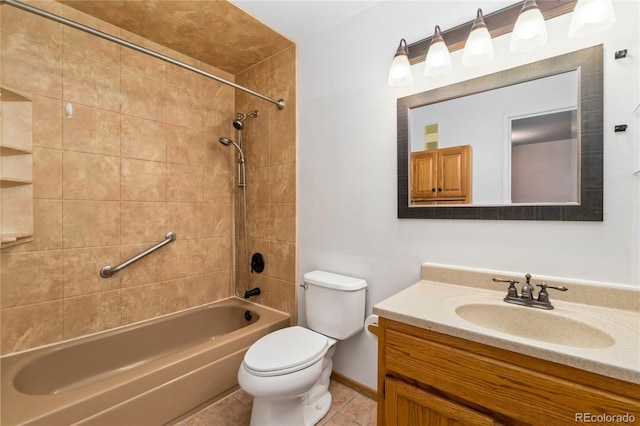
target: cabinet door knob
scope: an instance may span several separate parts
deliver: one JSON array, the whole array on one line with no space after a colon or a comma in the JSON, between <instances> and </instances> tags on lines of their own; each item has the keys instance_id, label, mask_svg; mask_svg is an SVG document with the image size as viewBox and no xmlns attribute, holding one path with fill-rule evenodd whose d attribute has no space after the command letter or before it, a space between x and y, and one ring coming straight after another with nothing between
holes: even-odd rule
<instances>
[{"instance_id":1,"label":"cabinet door knob","mask_svg":"<svg viewBox=\"0 0 640 426\"><path fill-rule=\"evenodd\" d=\"M442 188L438 188L438 192L442 192Z\"/></svg>"},{"instance_id":2,"label":"cabinet door knob","mask_svg":"<svg viewBox=\"0 0 640 426\"><path fill-rule=\"evenodd\" d=\"M436 189L434 188L432 188L432 192L436 192Z\"/></svg>"}]
</instances>

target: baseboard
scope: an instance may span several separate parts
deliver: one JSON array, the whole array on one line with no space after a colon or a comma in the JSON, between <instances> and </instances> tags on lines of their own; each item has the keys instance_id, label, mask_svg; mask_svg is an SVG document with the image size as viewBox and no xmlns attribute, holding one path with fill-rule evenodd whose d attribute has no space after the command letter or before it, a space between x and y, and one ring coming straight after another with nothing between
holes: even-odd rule
<instances>
[{"instance_id":1,"label":"baseboard","mask_svg":"<svg viewBox=\"0 0 640 426\"><path fill-rule=\"evenodd\" d=\"M337 372L333 371L330 378L364 395L373 400L377 400L377 392L372 389Z\"/></svg>"}]
</instances>

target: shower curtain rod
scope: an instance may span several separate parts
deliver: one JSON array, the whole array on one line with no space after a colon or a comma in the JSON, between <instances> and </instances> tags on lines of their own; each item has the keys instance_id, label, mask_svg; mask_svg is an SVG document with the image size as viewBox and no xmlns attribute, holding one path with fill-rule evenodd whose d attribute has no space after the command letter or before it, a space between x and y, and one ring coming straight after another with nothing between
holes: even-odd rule
<instances>
[{"instance_id":1,"label":"shower curtain rod","mask_svg":"<svg viewBox=\"0 0 640 426\"><path fill-rule=\"evenodd\" d=\"M285 99L275 100L242 86L224 79L180 61L127 41L73 21L34 7L16 0L0 0L0 3L6 3L18 8L52 20L105 39L146 54L181 67L242 91L272 103L276 105L279 110L285 109Z\"/></svg>"}]
</instances>

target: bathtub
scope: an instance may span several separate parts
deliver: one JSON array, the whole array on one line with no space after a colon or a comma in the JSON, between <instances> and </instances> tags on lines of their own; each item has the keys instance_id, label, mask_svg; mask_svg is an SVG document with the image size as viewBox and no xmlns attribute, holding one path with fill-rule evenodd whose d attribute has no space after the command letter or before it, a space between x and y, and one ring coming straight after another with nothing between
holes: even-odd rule
<instances>
[{"instance_id":1,"label":"bathtub","mask_svg":"<svg viewBox=\"0 0 640 426\"><path fill-rule=\"evenodd\" d=\"M53 345L0 357L1 371L1 411L0 424L7 426L17 424L40 425L161 425L170 423L202 405L219 399L237 386L237 372L247 348L260 337L273 331L290 325L289 315L236 298L230 298L181 312Z\"/></svg>"}]
</instances>

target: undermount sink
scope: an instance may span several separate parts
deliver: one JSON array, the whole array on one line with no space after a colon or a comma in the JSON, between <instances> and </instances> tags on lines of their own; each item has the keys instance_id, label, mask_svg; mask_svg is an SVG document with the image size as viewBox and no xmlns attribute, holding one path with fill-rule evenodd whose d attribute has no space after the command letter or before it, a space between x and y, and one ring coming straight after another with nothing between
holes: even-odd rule
<instances>
[{"instance_id":1,"label":"undermount sink","mask_svg":"<svg viewBox=\"0 0 640 426\"><path fill-rule=\"evenodd\" d=\"M464 320L479 326L499 332L527 339L568 346L583 348L605 348L611 346L616 342L609 334L589 324L549 312L532 308L506 305L499 305L487 303L471 303L455 307L455 313Z\"/></svg>"}]
</instances>

